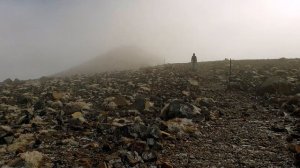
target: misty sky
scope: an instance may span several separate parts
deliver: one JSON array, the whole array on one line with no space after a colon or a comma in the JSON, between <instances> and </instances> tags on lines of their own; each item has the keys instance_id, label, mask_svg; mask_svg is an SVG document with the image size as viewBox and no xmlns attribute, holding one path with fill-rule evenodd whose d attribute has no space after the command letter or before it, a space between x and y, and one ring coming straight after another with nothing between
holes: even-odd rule
<instances>
[{"instance_id":1,"label":"misty sky","mask_svg":"<svg viewBox=\"0 0 300 168\"><path fill-rule=\"evenodd\" d=\"M10 77L23 79L34 78L55 73L64 70L81 63L117 47L125 45L136 45L154 54L165 56L167 62L188 62L193 52L197 55L199 61L210 60L219 60L230 57L236 59L295 57L300 57L300 0L25 0L0 0L0 80Z\"/></svg>"}]
</instances>

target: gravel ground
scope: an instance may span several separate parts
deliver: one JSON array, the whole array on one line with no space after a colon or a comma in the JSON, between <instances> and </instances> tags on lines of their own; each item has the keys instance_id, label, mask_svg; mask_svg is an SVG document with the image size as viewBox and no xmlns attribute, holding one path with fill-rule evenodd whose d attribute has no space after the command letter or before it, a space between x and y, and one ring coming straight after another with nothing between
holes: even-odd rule
<instances>
[{"instance_id":1,"label":"gravel ground","mask_svg":"<svg viewBox=\"0 0 300 168\"><path fill-rule=\"evenodd\" d=\"M300 151L299 142L299 126L297 118L300 101L300 97L295 96L299 91L300 73L300 60L259 60L233 61L233 75L229 86L228 81L228 61L222 61L199 63L196 71L191 71L191 64L170 64L131 71L126 71L77 76L61 78L47 77L36 80L18 81L5 80L0 85L0 167L95 167L106 168L149 167L153 168L210 167L296 167ZM289 101L290 97L285 95L293 96L293 101ZM293 125L292 129L286 128ZM277 77L268 81L271 77Z\"/></svg>"}]
</instances>

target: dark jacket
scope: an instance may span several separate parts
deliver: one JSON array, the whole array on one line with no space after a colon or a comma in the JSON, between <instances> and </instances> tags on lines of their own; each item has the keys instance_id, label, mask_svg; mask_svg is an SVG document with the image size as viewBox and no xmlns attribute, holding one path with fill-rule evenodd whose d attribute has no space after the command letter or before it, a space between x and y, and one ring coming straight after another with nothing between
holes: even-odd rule
<instances>
[{"instance_id":1,"label":"dark jacket","mask_svg":"<svg viewBox=\"0 0 300 168\"><path fill-rule=\"evenodd\" d=\"M193 63L196 63L197 62L197 58L194 54L191 59L192 64Z\"/></svg>"}]
</instances>

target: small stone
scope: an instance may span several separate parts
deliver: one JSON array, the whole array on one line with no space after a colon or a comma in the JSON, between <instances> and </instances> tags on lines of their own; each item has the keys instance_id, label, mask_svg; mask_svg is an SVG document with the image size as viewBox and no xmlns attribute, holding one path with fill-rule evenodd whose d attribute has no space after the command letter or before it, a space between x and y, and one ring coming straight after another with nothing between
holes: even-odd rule
<instances>
[{"instance_id":1,"label":"small stone","mask_svg":"<svg viewBox=\"0 0 300 168\"><path fill-rule=\"evenodd\" d=\"M25 160L27 168L28 167L34 168L38 168L40 167L44 156L43 155L43 154L37 151L34 151L30 152L22 153L21 156L22 159Z\"/></svg>"},{"instance_id":2,"label":"small stone","mask_svg":"<svg viewBox=\"0 0 300 168\"><path fill-rule=\"evenodd\" d=\"M131 121L126 118L116 118L112 121L112 125L118 127L123 127L129 125L133 123L133 121Z\"/></svg>"},{"instance_id":3,"label":"small stone","mask_svg":"<svg viewBox=\"0 0 300 168\"><path fill-rule=\"evenodd\" d=\"M32 127L37 126L45 125L48 123L44 121L40 116L37 116L33 118L30 122L31 125L32 123Z\"/></svg>"},{"instance_id":4,"label":"small stone","mask_svg":"<svg viewBox=\"0 0 300 168\"><path fill-rule=\"evenodd\" d=\"M104 99L104 101L103 106L107 108L109 110L114 110L118 108L125 107L129 105L129 101L123 96L116 96L114 97L109 97Z\"/></svg>"},{"instance_id":5,"label":"small stone","mask_svg":"<svg viewBox=\"0 0 300 168\"><path fill-rule=\"evenodd\" d=\"M197 126L196 124L191 121L193 120L182 118L177 118L167 121L168 129L171 132L179 134L183 133L192 134L196 132L197 130Z\"/></svg>"},{"instance_id":6,"label":"small stone","mask_svg":"<svg viewBox=\"0 0 300 168\"><path fill-rule=\"evenodd\" d=\"M109 152L113 149L112 148L109 144L104 144L101 149L101 150L105 152Z\"/></svg>"},{"instance_id":7,"label":"small stone","mask_svg":"<svg viewBox=\"0 0 300 168\"><path fill-rule=\"evenodd\" d=\"M189 79L188 82L193 86L198 86L199 85L198 81L193 79Z\"/></svg>"},{"instance_id":8,"label":"small stone","mask_svg":"<svg viewBox=\"0 0 300 168\"><path fill-rule=\"evenodd\" d=\"M190 155L189 158L191 159L195 159L197 158L193 155Z\"/></svg>"},{"instance_id":9,"label":"small stone","mask_svg":"<svg viewBox=\"0 0 300 168\"><path fill-rule=\"evenodd\" d=\"M148 138L147 141L147 145L152 146L156 145L155 144L155 142L154 138Z\"/></svg>"},{"instance_id":10,"label":"small stone","mask_svg":"<svg viewBox=\"0 0 300 168\"><path fill-rule=\"evenodd\" d=\"M63 92L55 91L52 93L52 98L55 100L60 100L64 97L64 93Z\"/></svg>"},{"instance_id":11,"label":"small stone","mask_svg":"<svg viewBox=\"0 0 300 168\"><path fill-rule=\"evenodd\" d=\"M108 168L107 164L105 162L101 162L98 166L98 168Z\"/></svg>"},{"instance_id":12,"label":"small stone","mask_svg":"<svg viewBox=\"0 0 300 168\"><path fill-rule=\"evenodd\" d=\"M186 96L190 96L190 92L186 91L182 91L182 94Z\"/></svg>"},{"instance_id":13,"label":"small stone","mask_svg":"<svg viewBox=\"0 0 300 168\"><path fill-rule=\"evenodd\" d=\"M147 143L144 141L136 141L132 143L130 147L131 152L132 151L135 151L140 154L147 149Z\"/></svg>"},{"instance_id":14,"label":"small stone","mask_svg":"<svg viewBox=\"0 0 300 168\"><path fill-rule=\"evenodd\" d=\"M10 126L2 125L0 126L0 130L2 130L8 133L11 133L12 132L12 128Z\"/></svg>"},{"instance_id":15,"label":"small stone","mask_svg":"<svg viewBox=\"0 0 300 168\"><path fill-rule=\"evenodd\" d=\"M79 146L79 142L76 141L72 138L68 138L70 139L65 139L61 141L63 144L71 145L72 146L77 146L75 147Z\"/></svg>"},{"instance_id":16,"label":"small stone","mask_svg":"<svg viewBox=\"0 0 300 168\"><path fill-rule=\"evenodd\" d=\"M4 139L7 144L11 144L13 142L14 138L13 136L6 136L8 137L4 137Z\"/></svg>"},{"instance_id":17,"label":"small stone","mask_svg":"<svg viewBox=\"0 0 300 168\"><path fill-rule=\"evenodd\" d=\"M130 166L134 166L141 162L142 162L142 158L139 156L137 152L127 152L126 155L126 159Z\"/></svg>"},{"instance_id":18,"label":"small stone","mask_svg":"<svg viewBox=\"0 0 300 168\"><path fill-rule=\"evenodd\" d=\"M114 102L118 105L116 106L125 106L129 105L128 101L125 97L121 96L116 96L114 100L112 101Z\"/></svg>"},{"instance_id":19,"label":"small stone","mask_svg":"<svg viewBox=\"0 0 300 168\"><path fill-rule=\"evenodd\" d=\"M296 108L298 109L295 109L291 115L296 117L300 118L300 108Z\"/></svg>"},{"instance_id":20,"label":"small stone","mask_svg":"<svg viewBox=\"0 0 300 168\"><path fill-rule=\"evenodd\" d=\"M72 114L72 116L74 119L78 119L82 122L86 122L86 119L84 118L82 113L80 112L76 112Z\"/></svg>"},{"instance_id":21,"label":"small stone","mask_svg":"<svg viewBox=\"0 0 300 168\"><path fill-rule=\"evenodd\" d=\"M87 144L82 146L82 148L99 148L99 144L96 142L92 142Z\"/></svg>"},{"instance_id":22,"label":"small stone","mask_svg":"<svg viewBox=\"0 0 300 168\"><path fill-rule=\"evenodd\" d=\"M145 86L141 86L140 89L141 90L146 92L150 92L152 90L150 88Z\"/></svg>"},{"instance_id":23,"label":"small stone","mask_svg":"<svg viewBox=\"0 0 300 168\"><path fill-rule=\"evenodd\" d=\"M0 148L0 155L1 155L7 152L5 146L3 147L2 145Z\"/></svg>"},{"instance_id":24,"label":"small stone","mask_svg":"<svg viewBox=\"0 0 300 168\"><path fill-rule=\"evenodd\" d=\"M151 148L154 150L159 151L163 150L163 144L158 142L156 142L154 146Z\"/></svg>"},{"instance_id":25,"label":"small stone","mask_svg":"<svg viewBox=\"0 0 300 168\"><path fill-rule=\"evenodd\" d=\"M114 102L109 102L107 105L108 109L112 110L117 109L118 105Z\"/></svg>"},{"instance_id":26,"label":"small stone","mask_svg":"<svg viewBox=\"0 0 300 168\"><path fill-rule=\"evenodd\" d=\"M82 124L86 123L79 120L81 119L75 118L77 119L73 118L69 120L69 126L72 130L77 131L81 131L85 129L84 125L85 127L85 125Z\"/></svg>"},{"instance_id":27,"label":"small stone","mask_svg":"<svg viewBox=\"0 0 300 168\"><path fill-rule=\"evenodd\" d=\"M88 85L87 88L91 89L95 89L99 88L100 85L98 84L90 84L92 85Z\"/></svg>"},{"instance_id":28,"label":"small stone","mask_svg":"<svg viewBox=\"0 0 300 168\"><path fill-rule=\"evenodd\" d=\"M173 167L170 163L166 162L161 162L163 163L159 163L159 166L162 168L173 168Z\"/></svg>"},{"instance_id":29,"label":"small stone","mask_svg":"<svg viewBox=\"0 0 300 168\"><path fill-rule=\"evenodd\" d=\"M69 113L70 112L85 110L90 110L92 105L91 103L87 103L82 101L77 101L75 102L71 102L66 104L66 105L69 109Z\"/></svg>"},{"instance_id":30,"label":"small stone","mask_svg":"<svg viewBox=\"0 0 300 168\"><path fill-rule=\"evenodd\" d=\"M30 116L28 115L24 115L20 117L16 123L17 125L28 124L30 123Z\"/></svg>"},{"instance_id":31,"label":"small stone","mask_svg":"<svg viewBox=\"0 0 300 168\"><path fill-rule=\"evenodd\" d=\"M25 162L22 158L18 157L14 159L9 161L7 165L8 167L6 168L15 167L25 167ZM3 167L5 167L4 165Z\"/></svg>"},{"instance_id":32,"label":"small stone","mask_svg":"<svg viewBox=\"0 0 300 168\"><path fill-rule=\"evenodd\" d=\"M151 126L147 127L147 130L146 131L148 135L147 137L152 137L158 139L161 137L161 131L158 126L154 125L155 126Z\"/></svg>"},{"instance_id":33,"label":"small stone","mask_svg":"<svg viewBox=\"0 0 300 168\"><path fill-rule=\"evenodd\" d=\"M222 112L221 112L217 110L213 111L212 110L209 114L209 119L212 120L216 120L222 116L223 115Z\"/></svg>"},{"instance_id":34,"label":"small stone","mask_svg":"<svg viewBox=\"0 0 300 168\"><path fill-rule=\"evenodd\" d=\"M161 131L162 138L165 139L174 140L175 138L175 137L171 135L171 134L164 131Z\"/></svg>"},{"instance_id":35,"label":"small stone","mask_svg":"<svg viewBox=\"0 0 300 168\"><path fill-rule=\"evenodd\" d=\"M200 107L204 106L207 107L211 107L215 105L215 101L211 98L197 98L194 103L196 106Z\"/></svg>"},{"instance_id":36,"label":"small stone","mask_svg":"<svg viewBox=\"0 0 300 168\"><path fill-rule=\"evenodd\" d=\"M150 101L146 100L145 105L145 110L149 110L147 111L151 110L152 107L154 107L154 103Z\"/></svg>"},{"instance_id":37,"label":"small stone","mask_svg":"<svg viewBox=\"0 0 300 168\"><path fill-rule=\"evenodd\" d=\"M143 97L137 97L135 100L134 105L137 110L142 111L145 109L145 98Z\"/></svg>"},{"instance_id":38,"label":"small stone","mask_svg":"<svg viewBox=\"0 0 300 168\"><path fill-rule=\"evenodd\" d=\"M14 152L19 149L22 148L26 147L29 144L34 141L34 135L32 134L22 134L18 137L20 138L15 139L12 144L8 146L7 150L10 152Z\"/></svg>"},{"instance_id":39,"label":"small stone","mask_svg":"<svg viewBox=\"0 0 300 168\"><path fill-rule=\"evenodd\" d=\"M81 158L78 160L80 167L91 168L92 168L92 166L91 159L89 158Z\"/></svg>"},{"instance_id":40,"label":"small stone","mask_svg":"<svg viewBox=\"0 0 300 168\"><path fill-rule=\"evenodd\" d=\"M34 108L35 112L37 110L43 110L41 109L45 108L45 102L43 101L38 101L34 104Z\"/></svg>"},{"instance_id":41,"label":"small stone","mask_svg":"<svg viewBox=\"0 0 300 168\"><path fill-rule=\"evenodd\" d=\"M53 109L54 108L58 109L63 107L63 103L61 101L57 100L58 101L51 102L50 105Z\"/></svg>"},{"instance_id":42,"label":"small stone","mask_svg":"<svg viewBox=\"0 0 300 168\"><path fill-rule=\"evenodd\" d=\"M151 151L146 151L142 153L142 157L144 161L149 162L153 162L157 160L157 154L155 152Z\"/></svg>"},{"instance_id":43,"label":"small stone","mask_svg":"<svg viewBox=\"0 0 300 168\"><path fill-rule=\"evenodd\" d=\"M125 155L125 154L120 152L123 150L116 152L109 155L106 155L104 159L106 162L111 164L117 161L121 160L121 156L119 155Z\"/></svg>"}]
</instances>

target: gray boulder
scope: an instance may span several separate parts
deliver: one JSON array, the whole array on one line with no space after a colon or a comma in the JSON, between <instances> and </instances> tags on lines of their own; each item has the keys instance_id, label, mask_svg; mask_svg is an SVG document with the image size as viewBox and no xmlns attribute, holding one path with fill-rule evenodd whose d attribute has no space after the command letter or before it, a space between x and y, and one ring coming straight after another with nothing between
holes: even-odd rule
<instances>
[{"instance_id":1,"label":"gray boulder","mask_svg":"<svg viewBox=\"0 0 300 168\"><path fill-rule=\"evenodd\" d=\"M185 102L181 100L174 100L170 102L172 103L167 104L161 111L161 115L160 116L163 120L167 120L175 118L191 118L195 116L195 115L199 115L201 110L197 107L191 104Z\"/></svg>"}]
</instances>

